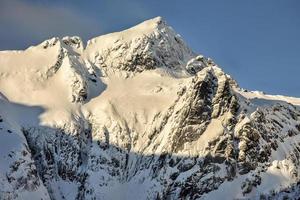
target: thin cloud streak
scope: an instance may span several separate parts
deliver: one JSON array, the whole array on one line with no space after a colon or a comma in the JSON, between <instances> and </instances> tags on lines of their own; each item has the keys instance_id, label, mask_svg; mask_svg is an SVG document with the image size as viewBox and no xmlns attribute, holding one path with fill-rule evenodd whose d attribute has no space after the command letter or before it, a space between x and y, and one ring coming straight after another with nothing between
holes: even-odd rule
<instances>
[{"instance_id":1,"label":"thin cloud streak","mask_svg":"<svg viewBox=\"0 0 300 200\"><path fill-rule=\"evenodd\" d=\"M50 5L52 6L46 6L46 7L40 4L36 4L29 2L17 0L2 0L0 3L0 24L5 24L6 29L0 30L0 36L5 35L12 31L16 34L16 32L23 36L23 38L25 34L29 39L40 40L46 39L54 36L77 35L87 37L92 33L99 32L101 31L101 27L100 23L91 18L84 16L79 12L62 7Z\"/></svg>"}]
</instances>

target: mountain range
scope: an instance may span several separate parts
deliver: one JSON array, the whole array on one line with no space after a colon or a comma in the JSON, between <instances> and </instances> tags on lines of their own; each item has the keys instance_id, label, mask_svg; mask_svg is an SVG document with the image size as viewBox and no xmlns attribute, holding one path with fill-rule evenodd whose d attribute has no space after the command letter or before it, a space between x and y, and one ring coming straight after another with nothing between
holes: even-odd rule
<instances>
[{"instance_id":1,"label":"mountain range","mask_svg":"<svg viewBox=\"0 0 300 200\"><path fill-rule=\"evenodd\" d=\"M59 38L55 37L21 51L0 51L0 200L75 200L162 199L204 199L208 200L223 199L299 199L300 192L300 99L243 89L211 59L192 51L183 40L160 16L144 22L124 31L107 34L89 40L86 45L78 36Z\"/></svg>"}]
</instances>

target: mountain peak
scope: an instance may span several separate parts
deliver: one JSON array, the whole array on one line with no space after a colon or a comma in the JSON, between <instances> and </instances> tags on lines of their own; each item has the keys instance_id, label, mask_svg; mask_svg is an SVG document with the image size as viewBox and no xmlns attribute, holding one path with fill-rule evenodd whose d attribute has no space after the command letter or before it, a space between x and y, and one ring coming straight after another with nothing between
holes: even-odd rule
<instances>
[{"instance_id":1,"label":"mountain peak","mask_svg":"<svg viewBox=\"0 0 300 200\"><path fill-rule=\"evenodd\" d=\"M158 16L158 17L153 18L142 22L128 29L129 30L131 30L137 32L137 33L140 32L145 33L143 34L151 33L151 32L164 27L168 27L167 23L166 22L162 17Z\"/></svg>"},{"instance_id":2,"label":"mountain peak","mask_svg":"<svg viewBox=\"0 0 300 200\"><path fill-rule=\"evenodd\" d=\"M131 28L118 32L108 34L97 37L89 41L85 50L85 55L91 62L99 65L102 69L106 69L107 73L112 70L119 70L129 72L140 72L149 69L163 68L170 69L177 71L182 71L181 67L187 63L192 58L196 56L179 35L160 17L157 17L143 22Z\"/></svg>"},{"instance_id":3,"label":"mountain peak","mask_svg":"<svg viewBox=\"0 0 300 200\"><path fill-rule=\"evenodd\" d=\"M134 26L129 28L122 31L115 32L106 34L105 35L101 35L92 39L87 42L88 46L94 43L97 43L98 40L107 39L116 40L122 38L122 40L131 40L134 38L140 37L142 36L146 36L153 33L154 32L163 27L167 27L168 26L164 20L160 17L157 17L150 19L140 23Z\"/></svg>"}]
</instances>

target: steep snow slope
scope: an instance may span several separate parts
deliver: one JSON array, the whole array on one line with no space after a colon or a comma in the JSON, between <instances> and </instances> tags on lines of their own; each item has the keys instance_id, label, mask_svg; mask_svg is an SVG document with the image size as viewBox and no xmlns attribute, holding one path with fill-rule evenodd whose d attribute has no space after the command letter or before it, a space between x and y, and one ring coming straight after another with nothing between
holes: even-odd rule
<instances>
[{"instance_id":1,"label":"steep snow slope","mask_svg":"<svg viewBox=\"0 0 300 200\"><path fill-rule=\"evenodd\" d=\"M300 172L299 158L300 144L300 99L290 97L266 95L260 92L248 92L239 88L236 82L219 68L212 60L196 54L189 49L180 36L159 17L142 23L125 31L105 35L90 40L85 48L79 37L53 38L23 51L0 51L0 180L0 199L165 199L236 199L297 198Z\"/></svg>"},{"instance_id":2,"label":"steep snow slope","mask_svg":"<svg viewBox=\"0 0 300 200\"><path fill-rule=\"evenodd\" d=\"M19 124L18 118L15 114L26 112L28 114L36 108L26 108L25 106L8 102L3 95L0 95L0 132L1 136L0 145L1 149L0 154L0 199L49 199L48 192L40 178L26 140L21 130L22 129Z\"/></svg>"}]
</instances>

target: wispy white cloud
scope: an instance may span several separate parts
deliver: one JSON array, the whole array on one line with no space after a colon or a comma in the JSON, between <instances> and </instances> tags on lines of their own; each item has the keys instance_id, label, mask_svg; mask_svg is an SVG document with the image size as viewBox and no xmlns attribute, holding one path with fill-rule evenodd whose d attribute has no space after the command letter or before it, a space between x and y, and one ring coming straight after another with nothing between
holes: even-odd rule
<instances>
[{"instance_id":1,"label":"wispy white cloud","mask_svg":"<svg viewBox=\"0 0 300 200\"><path fill-rule=\"evenodd\" d=\"M71 35L83 35L85 36L92 32L101 32L101 26L99 22L92 18L90 18L74 10L64 7L57 6L51 5L47 5L39 4L27 1L15 0L0 0L0 24L4 25L9 30L2 30L1 32L12 30L17 31L23 34L28 36L40 39L44 39L46 37L56 36Z\"/></svg>"},{"instance_id":2,"label":"wispy white cloud","mask_svg":"<svg viewBox=\"0 0 300 200\"><path fill-rule=\"evenodd\" d=\"M124 2L123 0L94 0L84 1L78 0L66 1L44 0L37 1L35 0L0 0L0 49L14 49L25 48L31 45L36 44L48 38L56 36L77 35L81 37L85 40L91 39L91 38L108 32L118 31L123 28L129 27L148 18L153 17L149 10L142 1L134 0Z\"/></svg>"}]
</instances>

